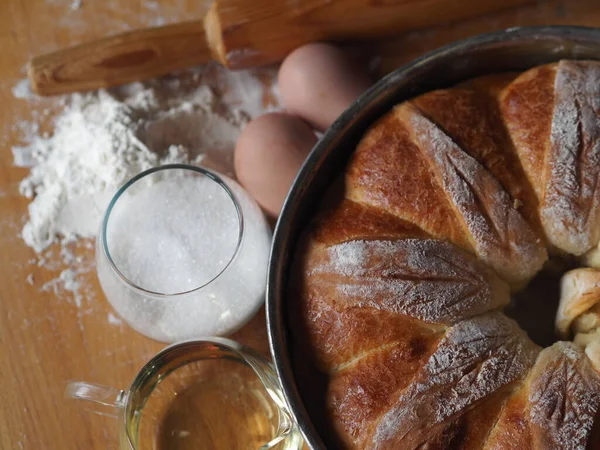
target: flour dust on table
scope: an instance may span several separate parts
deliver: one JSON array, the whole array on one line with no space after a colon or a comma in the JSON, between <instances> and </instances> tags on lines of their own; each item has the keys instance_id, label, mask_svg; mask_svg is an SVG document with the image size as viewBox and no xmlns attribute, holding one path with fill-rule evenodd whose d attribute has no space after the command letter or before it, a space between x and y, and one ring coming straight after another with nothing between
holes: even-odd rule
<instances>
[{"instance_id":1,"label":"flour dust on table","mask_svg":"<svg viewBox=\"0 0 600 450\"><path fill-rule=\"evenodd\" d=\"M241 128L253 115L280 107L272 70L247 71L231 74L214 64L175 75L113 89L49 99L37 97L29 91L26 83L22 81L13 88L13 95L32 106L32 122L19 122L17 131L22 137L22 144L12 148L15 165L32 168L20 185L21 194L31 199L21 235L26 245L34 249L43 265L57 259L57 266L71 265L64 276L60 275L44 288L62 292L71 291L77 298L81 273L89 271L89 266L75 260L74 247L80 247L78 241L96 237L101 217L110 199L122 184L135 175L149 168L170 163L200 164L228 175L233 175L233 149ZM43 122L49 122L51 132L42 132ZM52 250L55 243L60 246L58 251Z\"/></svg>"}]
</instances>

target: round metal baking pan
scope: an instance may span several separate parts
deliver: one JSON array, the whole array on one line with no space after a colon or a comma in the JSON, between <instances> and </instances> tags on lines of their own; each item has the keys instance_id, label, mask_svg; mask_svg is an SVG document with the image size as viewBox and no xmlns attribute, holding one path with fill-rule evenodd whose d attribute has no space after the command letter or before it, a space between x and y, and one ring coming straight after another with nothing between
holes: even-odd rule
<instances>
[{"instance_id":1,"label":"round metal baking pan","mask_svg":"<svg viewBox=\"0 0 600 450\"><path fill-rule=\"evenodd\" d=\"M345 111L326 132L310 154L298 175L288 195L275 230L269 266L266 304L269 340L275 366L285 397L307 443L314 450L326 448L309 417L297 388L291 364L290 338L286 310L286 289L289 268L299 233L313 216L323 194L333 178L340 173L362 135L370 125L395 104L425 92L450 86L473 77L496 72L521 71L539 65L565 59L600 59L600 29L577 27L550 26L540 27L515 28L479 36L455 43L429 53L383 78L368 90Z\"/></svg>"}]
</instances>

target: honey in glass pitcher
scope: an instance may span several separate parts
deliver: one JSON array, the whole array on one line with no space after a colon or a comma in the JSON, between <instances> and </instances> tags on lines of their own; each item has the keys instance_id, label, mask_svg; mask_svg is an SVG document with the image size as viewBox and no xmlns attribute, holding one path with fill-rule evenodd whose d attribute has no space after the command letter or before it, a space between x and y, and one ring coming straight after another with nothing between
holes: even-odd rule
<instances>
[{"instance_id":1,"label":"honey in glass pitcher","mask_svg":"<svg viewBox=\"0 0 600 450\"><path fill-rule=\"evenodd\" d=\"M121 390L80 382L69 383L66 393L68 397L86 400L93 411L106 415L115 415L120 419L119 441L121 450L202 450L206 449L249 450L299 450L302 446L302 439L290 415L272 366L258 354L230 340L219 338L211 338L178 343L166 348L146 364L138 374L129 389Z\"/></svg>"},{"instance_id":2,"label":"honey in glass pitcher","mask_svg":"<svg viewBox=\"0 0 600 450\"><path fill-rule=\"evenodd\" d=\"M147 436L147 445L140 441L141 448L151 448L158 450L258 449L276 435L280 419L278 408L253 370L242 361L219 360L213 361L206 368L183 368L189 372L189 379L182 380L180 373L171 382L168 377L156 388L156 393L141 412L140 429L141 441ZM164 408L156 403L162 402L153 398L157 395L165 395L169 404ZM154 410L157 406L160 416L153 420Z\"/></svg>"}]
</instances>

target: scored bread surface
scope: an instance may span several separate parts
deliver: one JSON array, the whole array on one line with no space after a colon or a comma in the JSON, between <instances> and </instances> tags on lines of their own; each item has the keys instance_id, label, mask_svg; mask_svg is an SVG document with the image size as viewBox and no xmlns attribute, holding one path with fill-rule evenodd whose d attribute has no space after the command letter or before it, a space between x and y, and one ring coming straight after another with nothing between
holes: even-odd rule
<instances>
[{"instance_id":1,"label":"scored bread surface","mask_svg":"<svg viewBox=\"0 0 600 450\"><path fill-rule=\"evenodd\" d=\"M303 399L325 441L334 449L593 449L600 439L600 364L589 358L593 348L600 355L600 333L588 325L575 343L559 342L544 350L533 343L515 322L500 312L510 301L510 292L523 286L540 271L550 255L584 256L599 245L600 231L600 63L563 61L515 75L495 75L472 80L454 88L430 92L394 107L364 134L349 162L343 178L304 233L298 245L291 272L289 320L292 330L295 373ZM556 324L567 337L574 322L583 331L584 324L600 324L600 315L592 317L594 302L585 303L571 290Z\"/></svg>"}]
</instances>

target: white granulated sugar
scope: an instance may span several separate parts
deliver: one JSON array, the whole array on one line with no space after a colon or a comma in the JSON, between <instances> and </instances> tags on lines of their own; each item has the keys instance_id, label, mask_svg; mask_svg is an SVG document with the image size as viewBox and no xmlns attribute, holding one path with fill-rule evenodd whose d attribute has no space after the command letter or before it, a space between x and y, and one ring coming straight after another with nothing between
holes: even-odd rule
<instances>
[{"instance_id":1,"label":"white granulated sugar","mask_svg":"<svg viewBox=\"0 0 600 450\"><path fill-rule=\"evenodd\" d=\"M54 133L48 137L36 135L27 146L13 148L16 163L20 165L35 163L31 173L20 185L21 194L34 199L29 207L29 219L23 229L23 240L39 253L62 236L93 237L96 233L100 217L108 200L120 185L138 172L164 163L191 162L200 155L222 155L218 164L230 167L233 147L241 126L246 120L243 116L222 108L216 113L218 100L209 87L200 86L176 97L167 96L156 89L138 83L116 92L99 91L95 93L72 96L64 111L56 119Z\"/></svg>"},{"instance_id":2,"label":"white granulated sugar","mask_svg":"<svg viewBox=\"0 0 600 450\"><path fill-rule=\"evenodd\" d=\"M236 207L226 191L218 184L204 176L162 180L128 195L124 194L118 201L112 211L107 226L107 238L108 248L115 264L124 276L143 289L164 294L172 294L189 291L206 284L225 268L235 253L240 229ZM129 189L135 189L135 184Z\"/></svg>"},{"instance_id":3,"label":"white granulated sugar","mask_svg":"<svg viewBox=\"0 0 600 450\"><path fill-rule=\"evenodd\" d=\"M166 297L133 289L102 259L97 267L98 278L107 298L118 313L136 330L151 338L165 342L171 342L201 336L230 334L249 320L263 304L267 263L270 245L270 232L260 209L234 181L224 178L238 201L239 210L243 215L243 237L238 248L239 230L237 208L222 188L206 179L189 179L189 171L168 170L155 173L160 179L143 178L130 186L124 195L131 189L131 198L116 202L107 224L106 244L115 266L126 276L130 283L150 291L167 294L183 294ZM233 256L232 264L225 268ZM139 182L141 189L135 187Z\"/></svg>"}]
</instances>

